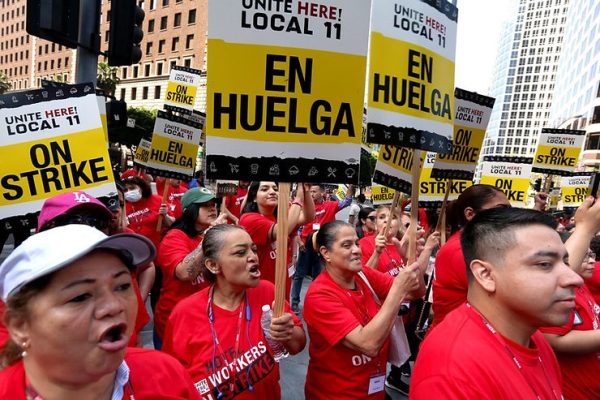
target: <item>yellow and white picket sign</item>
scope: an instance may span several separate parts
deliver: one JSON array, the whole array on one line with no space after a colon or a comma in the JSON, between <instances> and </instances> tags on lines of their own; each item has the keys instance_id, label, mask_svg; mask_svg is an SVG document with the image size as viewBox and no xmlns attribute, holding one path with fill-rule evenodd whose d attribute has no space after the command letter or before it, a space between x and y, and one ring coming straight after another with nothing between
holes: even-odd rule
<instances>
[{"instance_id":1,"label":"yellow and white picket sign","mask_svg":"<svg viewBox=\"0 0 600 400\"><path fill-rule=\"evenodd\" d=\"M543 128L540 137L534 158L532 171L549 174L560 175L570 175L575 170L585 137L585 130L554 129Z\"/></svg>"},{"instance_id":2,"label":"yellow and white picket sign","mask_svg":"<svg viewBox=\"0 0 600 400\"><path fill-rule=\"evenodd\" d=\"M427 207L438 206L442 204L447 188L449 180L440 178L433 178L432 173L437 153L432 152L428 152L425 159L421 172L419 186L419 202L422 207ZM451 183L448 200L454 200L465 190L473 184L471 180L462 180L454 179Z\"/></svg>"},{"instance_id":3,"label":"yellow and white picket sign","mask_svg":"<svg viewBox=\"0 0 600 400\"><path fill-rule=\"evenodd\" d=\"M201 76L201 71L187 67L175 66L171 69L164 102L164 109L190 114L193 112L195 104L197 91L200 84Z\"/></svg>"},{"instance_id":4,"label":"yellow and white picket sign","mask_svg":"<svg viewBox=\"0 0 600 400\"><path fill-rule=\"evenodd\" d=\"M386 186L407 194L411 192L412 182L412 172L414 153L414 149L389 145L382 145L379 154L373 177L373 182ZM422 163L425 156L425 152L421 152L419 162Z\"/></svg>"},{"instance_id":5,"label":"yellow and white picket sign","mask_svg":"<svg viewBox=\"0 0 600 400\"><path fill-rule=\"evenodd\" d=\"M142 138L139 143L136 149L134 156L134 165L145 168L147 165L149 159L151 146L151 141L146 139Z\"/></svg>"},{"instance_id":6,"label":"yellow and white picket sign","mask_svg":"<svg viewBox=\"0 0 600 400\"><path fill-rule=\"evenodd\" d=\"M368 142L389 144L446 153L450 151L453 133L454 95L454 66L458 11L455 5L445 0L432 1L416 0L399 2L392 0L372 0L372 19L369 61L368 122Z\"/></svg>"},{"instance_id":7,"label":"yellow and white picket sign","mask_svg":"<svg viewBox=\"0 0 600 400\"><path fill-rule=\"evenodd\" d=\"M37 212L47 198L70 191L83 190L96 197L108 196L116 192L111 166L93 84L78 84L60 88L48 88L4 95L0 97L0 189L0 219Z\"/></svg>"},{"instance_id":8,"label":"yellow and white picket sign","mask_svg":"<svg viewBox=\"0 0 600 400\"><path fill-rule=\"evenodd\" d=\"M466 180L472 181L483 143L486 130L491 114L495 99L461 89L455 88L455 112L454 133L451 153L445 154L439 153L436 158L430 175L435 178Z\"/></svg>"},{"instance_id":9,"label":"yellow and white picket sign","mask_svg":"<svg viewBox=\"0 0 600 400\"><path fill-rule=\"evenodd\" d=\"M588 195L588 187L590 183L591 177L590 175L578 175L580 176L561 177L561 188L562 204L564 208L576 208L581 205Z\"/></svg>"},{"instance_id":10,"label":"yellow and white picket sign","mask_svg":"<svg viewBox=\"0 0 600 400\"><path fill-rule=\"evenodd\" d=\"M393 200L394 196L396 192L394 189L384 186L380 185L372 185L371 188L371 199L374 206L386 204L391 204Z\"/></svg>"},{"instance_id":11,"label":"yellow and white picket sign","mask_svg":"<svg viewBox=\"0 0 600 400\"><path fill-rule=\"evenodd\" d=\"M146 168L149 173L160 176L181 179L188 179L194 174L196 158L201 137L201 132L200 125L194 122L159 111L156 119Z\"/></svg>"},{"instance_id":12,"label":"yellow and white picket sign","mask_svg":"<svg viewBox=\"0 0 600 400\"><path fill-rule=\"evenodd\" d=\"M530 185L530 179L532 167L531 163L533 159L522 157L495 157L485 156L482 165L482 175L479 183L495 186L504 192L513 207L525 207L527 200L528 192Z\"/></svg>"},{"instance_id":13,"label":"yellow and white picket sign","mask_svg":"<svg viewBox=\"0 0 600 400\"><path fill-rule=\"evenodd\" d=\"M237 0L220 0L209 3L208 69L210 73L207 89L207 174L208 178L345 183L357 183L358 175L369 23L369 2L362 0L330 0L319 4L296 0L281 2L241 2Z\"/></svg>"}]
</instances>

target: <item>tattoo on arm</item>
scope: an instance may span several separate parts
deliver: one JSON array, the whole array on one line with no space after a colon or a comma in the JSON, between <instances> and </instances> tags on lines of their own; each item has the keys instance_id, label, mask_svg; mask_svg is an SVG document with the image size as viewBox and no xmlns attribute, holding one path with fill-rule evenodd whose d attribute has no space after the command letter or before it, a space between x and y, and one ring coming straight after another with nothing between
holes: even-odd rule
<instances>
[{"instance_id":1,"label":"tattoo on arm","mask_svg":"<svg viewBox=\"0 0 600 400\"><path fill-rule=\"evenodd\" d=\"M201 246L199 246L195 249L184 258L183 262L186 268L187 273L190 280L194 280L200 275L201 271L201 261L202 257L200 257L202 250Z\"/></svg>"}]
</instances>

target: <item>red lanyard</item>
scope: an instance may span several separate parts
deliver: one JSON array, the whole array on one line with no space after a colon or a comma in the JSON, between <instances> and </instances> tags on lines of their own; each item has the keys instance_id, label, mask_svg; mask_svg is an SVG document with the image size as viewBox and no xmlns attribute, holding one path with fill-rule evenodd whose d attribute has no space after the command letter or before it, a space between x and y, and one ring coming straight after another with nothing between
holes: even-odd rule
<instances>
[{"instance_id":1,"label":"red lanyard","mask_svg":"<svg viewBox=\"0 0 600 400\"><path fill-rule=\"evenodd\" d=\"M234 351L234 358L231 369L227 364L226 368L229 368L231 373L229 387L231 392L234 393L235 380L237 373L237 367L241 330L241 325L243 316L243 312L246 307L247 301L247 292L243 292L245 293L244 299L240 305L240 309L237 327ZM226 353L223 350L220 342L218 338L216 330L214 326L214 313L213 309L214 297L214 285L212 285L209 291L208 311L209 321L212 333L214 345L220 353L223 360L227 363ZM213 357L213 373L215 373L215 361Z\"/></svg>"},{"instance_id":2,"label":"red lanyard","mask_svg":"<svg viewBox=\"0 0 600 400\"><path fill-rule=\"evenodd\" d=\"M521 364L518 359L514 353L507 344L503 338L485 318L478 311L468 303L466 303L466 306L480 317L483 323L490 332L498 341L504 348L514 363L524 379L528 384L538 400L542 400L542 398L537 391L534 386L527 377L524 372ZM538 356L538 360L542 369L543 373L548 385L551 389L555 399L560 400L561 398L556 392L548 376L543 362L540 356Z\"/></svg>"}]
</instances>

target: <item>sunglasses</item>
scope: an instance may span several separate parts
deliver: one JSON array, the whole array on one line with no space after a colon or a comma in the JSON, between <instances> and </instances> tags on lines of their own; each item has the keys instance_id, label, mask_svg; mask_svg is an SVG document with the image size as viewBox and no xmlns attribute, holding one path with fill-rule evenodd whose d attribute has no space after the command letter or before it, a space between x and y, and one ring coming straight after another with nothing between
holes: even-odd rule
<instances>
[{"instance_id":1,"label":"sunglasses","mask_svg":"<svg viewBox=\"0 0 600 400\"><path fill-rule=\"evenodd\" d=\"M376 216L366 216L368 217L365 217L373 222L376 220Z\"/></svg>"},{"instance_id":2,"label":"sunglasses","mask_svg":"<svg viewBox=\"0 0 600 400\"><path fill-rule=\"evenodd\" d=\"M109 222L107 218L100 218L96 216L90 215L65 215L56 218L48 224L46 229L62 226L74 224L78 224L87 225L95 228L99 230L103 230L107 228Z\"/></svg>"}]
</instances>

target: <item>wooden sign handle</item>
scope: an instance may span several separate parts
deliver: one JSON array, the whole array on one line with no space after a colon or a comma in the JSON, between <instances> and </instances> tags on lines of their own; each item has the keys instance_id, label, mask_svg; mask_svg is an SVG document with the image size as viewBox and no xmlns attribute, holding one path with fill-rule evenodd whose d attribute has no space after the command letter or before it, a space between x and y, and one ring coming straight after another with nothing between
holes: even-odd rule
<instances>
[{"instance_id":1,"label":"wooden sign handle","mask_svg":"<svg viewBox=\"0 0 600 400\"><path fill-rule=\"evenodd\" d=\"M168 193L169 185L170 185L169 181L166 177L165 180L165 184L163 192L161 205L166 204L167 196L168 198ZM163 221L165 217L166 216L160 215L159 218L156 229L157 233L161 230Z\"/></svg>"},{"instance_id":2,"label":"wooden sign handle","mask_svg":"<svg viewBox=\"0 0 600 400\"><path fill-rule=\"evenodd\" d=\"M452 184L452 180L447 180L445 193L443 201L435 231L440 232L440 246L446 243L446 212L448 199L450 192Z\"/></svg>"},{"instance_id":3,"label":"wooden sign handle","mask_svg":"<svg viewBox=\"0 0 600 400\"><path fill-rule=\"evenodd\" d=\"M417 228L418 224L419 198L419 183L421 167L420 162L420 150L414 148L412 168L411 203L411 222L407 233L409 236L408 265L409 265L415 262L417 258L416 252L417 244Z\"/></svg>"},{"instance_id":4,"label":"wooden sign handle","mask_svg":"<svg viewBox=\"0 0 600 400\"><path fill-rule=\"evenodd\" d=\"M275 297L273 309L273 317L279 317L284 313L285 309L287 274L288 226L288 222L290 183L283 182L279 184L278 208L277 215L277 234L276 249L277 255L276 260L275 283Z\"/></svg>"}]
</instances>

